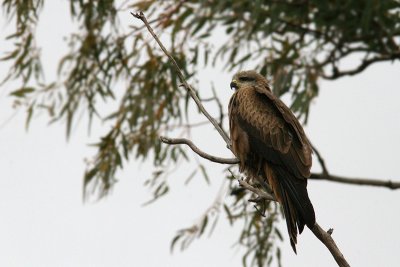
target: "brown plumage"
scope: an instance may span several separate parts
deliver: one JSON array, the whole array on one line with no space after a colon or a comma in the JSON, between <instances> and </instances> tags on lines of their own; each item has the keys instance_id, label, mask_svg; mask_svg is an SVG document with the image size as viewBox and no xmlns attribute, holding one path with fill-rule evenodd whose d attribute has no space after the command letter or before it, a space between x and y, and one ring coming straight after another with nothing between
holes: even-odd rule
<instances>
[{"instance_id":1,"label":"brown plumage","mask_svg":"<svg viewBox=\"0 0 400 267\"><path fill-rule=\"evenodd\" d=\"M249 177L261 180L268 183L278 201L283 207L292 248L296 253L297 234L302 232L306 224L311 229L315 223L315 213L306 189L312 161L311 157L312 149L300 123L288 107L278 98L273 95L267 80L261 75L254 71L243 71L235 74L230 86L236 90L231 99L229 105L229 113L230 131L233 152L240 160L239 168L241 172L245 172Z\"/></svg>"}]
</instances>

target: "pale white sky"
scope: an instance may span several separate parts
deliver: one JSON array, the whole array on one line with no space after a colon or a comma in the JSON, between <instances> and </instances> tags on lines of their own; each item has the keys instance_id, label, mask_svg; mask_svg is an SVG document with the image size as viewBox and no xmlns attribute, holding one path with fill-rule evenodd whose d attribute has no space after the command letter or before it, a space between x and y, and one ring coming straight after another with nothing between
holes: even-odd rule
<instances>
[{"instance_id":1,"label":"pale white sky","mask_svg":"<svg viewBox=\"0 0 400 267\"><path fill-rule=\"evenodd\" d=\"M172 190L163 200L146 207L140 206L152 196L142 184L151 173L150 165L130 162L118 176L120 180L111 195L98 203L82 204L82 177L85 167L83 159L92 155L96 150L86 146L108 130L97 123L89 137L84 122L75 130L70 141L66 142L64 125L58 124L49 125L45 116L35 117L28 133L24 128L25 113L22 109L11 120L7 119L14 113L8 93L11 87L0 89L0 168L0 252L0 266L210 266L241 266L241 252L232 247L239 233L240 227L230 227L226 221L221 219L212 237L196 240L186 252L170 254L169 245L177 230L192 224L213 201L221 184L221 166L211 164L209 168L213 182L209 187L201 178L186 187L182 185L188 171L183 169L171 178ZM373 66L359 76L345 78L332 82L321 82L321 92L313 106L306 132L325 158L331 173L342 175L400 180L399 160L400 142L400 91L400 64L381 63ZM352 266L397 266L400 230L400 192L381 188L350 186L326 182L309 181L309 193L316 211L317 220L323 228L335 228L333 236ZM48 1L41 17L41 26L37 32L39 44L43 46L43 62L51 78L64 45L62 40L72 29L69 23L69 13L64 2ZM285 224L281 224L285 239L283 245L283 266L337 266L329 253L308 229L299 237L298 256L292 252L286 234ZM194 142L205 151L222 156L230 156L216 132L207 127L193 135ZM198 76L201 88L208 90L209 82L213 81L226 107L230 96L229 84L231 75L221 75L213 71L205 71ZM11 46L4 42L4 35L9 32L2 21L1 32L1 53ZM125 27L134 22L127 13L121 21ZM4 74L9 67L1 63L0 74Z\"/></svg>"}]
</instances>

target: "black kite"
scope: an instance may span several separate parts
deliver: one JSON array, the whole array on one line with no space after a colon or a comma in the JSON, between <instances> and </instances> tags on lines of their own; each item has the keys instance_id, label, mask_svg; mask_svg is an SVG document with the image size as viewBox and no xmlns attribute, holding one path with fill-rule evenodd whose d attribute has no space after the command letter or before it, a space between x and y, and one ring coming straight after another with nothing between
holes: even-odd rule
<instances>
[{"instance_id":1,"label":"black kite","mask_svg":"<svg viewBox=\"0 0 400 267\"><path fill-rule=\"evenodd\" d=\"M254 71L241 71L234 76L230 85L235 91L229 103L229 112L230 132L233 153L240 159L239 170L249 177L259 179L268 183L278 201L283 207L292 248L296 253L297 233L302 233L305 225L312 229L315 223L315 213L307 192L307 179L310 175L310 170L312 163L311 155L312 151L311 146L298 120L287 106L278 98L273 95L268 82L263 76Z\"/></svg>"}]
</instances>

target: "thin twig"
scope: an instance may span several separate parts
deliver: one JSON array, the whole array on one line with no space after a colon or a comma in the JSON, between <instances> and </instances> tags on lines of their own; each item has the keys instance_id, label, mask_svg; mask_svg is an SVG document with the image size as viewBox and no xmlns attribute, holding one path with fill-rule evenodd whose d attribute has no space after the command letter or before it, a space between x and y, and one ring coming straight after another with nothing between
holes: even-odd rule
<instances>
[{"instance_id":1,"label":"thin twig","mask_svg":"<svg viewBox=\"0 0 400 267\"><path fill-rule=\"evenodd\" d=\"M385 187L394 190L396 189L400 189L400 182L396 182L389 180L368 179L362 178L352 178L344 177L333 175L326 175L322 173L312 173L309 179L319 180L323 180L348 184L357 185L374 186L381 187Z\"/></svg>"},{"instance_id":2,"label":"thin twig","mask_svg":"<svg viewBox=\"0 0 400 267\"><path fill-rule=\"evenodd\" d=\"M170 138L162 136L159 137L163 143L175 145L176 144L185 144L189 146L195 153L204 158L213 162L224 164L236 164L240 161L236 158L223 158L214 156L204 152L200 150L197 146L193 144L193 142L187 139L183 138Z\"/></svg>"},{"instance_id":3,"label":"thin twig","mask_svg":"<svg viewBox=\"0 0 400 267\"><path fill-rule=\"evenodd\" d=\"M312 150L314 151L316 155L322 169L322 173L326 176L330 175L329 174L329 173L324 160L320 153L319 152L313 144L311 143Z\"/></svg>"},{"instance_id":4,"label":"thin twig","mask_svg":"<svg viewBox=\"0 0 400 267\"><path fill-rule=\"evenodd\" d=\"M344 177L333 175L329 173L323 157L322 156L313 144L311 144L312 148L316 155L322 169L322 173L312 173L309 179L320 180L343 183L347 184L360 185L372 186L385 187L394 190L400 188L400 182L394 182L390 180L385 180L387 181L375 179L355 178Z\"/></svg>"},{"instance_id":5,"label":"thin twig","mask_svg":"<svg viewBox=\"0 0 400 267\"><path fill-rule=\"evenodd\" d=\"M182 71L177 63L170 53L167 50L154 32L152 28L148 22L143 12L134 13L130 12L134 17L141 20L146 26L148 30L153 37L156 41L166 56L170 59L174 66L177 72L177 74L181 82L184 86L197 105L199 109L207 118L211 122L215 128L219 133L226 143L228 148L232 146L229 137L219 125L217 121L206 111L198 97L195 91L187 82L184 76Z\"/></svg>"},{"instance_id":6,"label":"thin twig","mask_svg":"<svg viewBox=\"0 0 400 267\"><path fill-rule=\"evenodd\" d=\"M212 85L212 90L213 96L218 107L220 115L219 121L218 125L223 129L223 123L224 117L225 115L223 111L223 107L221 102L218 96L217 95L214 85Z\"/></svg>"},{"instance_id":7,"label":"thin twig","mask_svg":"<svg viewBox=\"0 0 400 267\"><path fill-rule=\"evenodd\" d=\"M275 197L272 195L260 189L254 187L248 183L243 179L238 179L239 185L244 188L267 200L274 201L276 201Z\"/></svg>"},{"instance_id":8,"label":"thin twig","mask_svg":"<svg viewBox=\"0 0 400 267\"><path fill-rule=\"evenodd\" d=\"M351 70L345 71L336 71L330 75L324 74L323 72L321 76L325 79L329 80L333 80L343 76L350 76L355 75L361 72L371 65L371 64L382 61L387 61L391 60L393 61L396 59L400 59L400 53L394 53L390 55L385 55L379 56L369 59L364 59L359 66Z\"/></svg>"}]
</instances>

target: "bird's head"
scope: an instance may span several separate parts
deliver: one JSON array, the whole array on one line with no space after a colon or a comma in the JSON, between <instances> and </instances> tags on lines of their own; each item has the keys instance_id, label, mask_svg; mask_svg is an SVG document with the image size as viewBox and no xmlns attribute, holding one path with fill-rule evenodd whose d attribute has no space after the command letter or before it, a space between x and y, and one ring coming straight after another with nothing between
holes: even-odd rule
<instances>
[{"instance_id":1,"label":"bird's head","mask_svg":"<svg viewBox=\"0 0 400 267\"><path fill-rule=\"evenodd\" d=\"M236 90L234 91L238 90L245 85L260 86L265 87L269 89L270 87L268 82L267 79L260 74L255 71L251 70L249 71L241 71L237 73L234 75L230 84L231 89Z\"/></svg>"}]
</instances>

